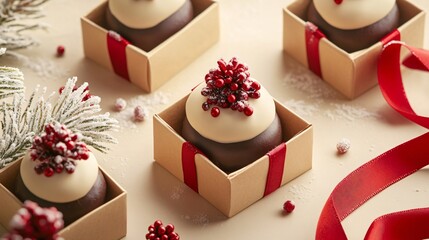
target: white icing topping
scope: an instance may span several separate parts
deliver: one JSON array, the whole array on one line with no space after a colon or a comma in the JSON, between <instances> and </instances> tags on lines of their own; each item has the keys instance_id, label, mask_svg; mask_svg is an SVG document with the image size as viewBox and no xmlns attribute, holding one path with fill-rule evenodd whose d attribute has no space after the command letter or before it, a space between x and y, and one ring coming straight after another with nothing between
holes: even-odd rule
<instances>
[{"instance_id":1,"label":"white icing topping","mask_svg":"<svg viewBox=\"0 0 429 240\"><path fill-rule=\"evenodd\" d=\"M130 28L141 29L150 28L155 26L161 22L166 19L178 10L185 4L185 0L109 0L109 8L112 14L123 24Z\"/></svg>"},{"instance_id":2,"label":"white icing topping","mask_svg":"<svg viewBox=\"0 0 429 240\"><path fill-rule=\"evenodd\" d=\"M261 87L260 91L261 97L258 99L249 98L248 102L254 111L251 116L247 116L241 112L231 110L230 108L220 108L220 115L215 118L210 114L210 110L205 112L202 108L202 104L207 98L201 95L201 90L206 84L199 84L191 93L186 103L186 115L190 124L199 134L208 139L221 143L230 143L243 141L251 139L255 137L267 129L274 120L276 112L274 100L265 88Z\"/></svg>"},{"instance_id":3,"label":"white icing topping","mask_svg":"<svg viewBox=\"0 0 429 240\"><path fill-rule=\"evenodd\" d=\"M323 19L331 25L339 29L348 30L362 28L370 25L384 18L393 8L397 0L343 0L341 4L336 4L334 0L313 0L316 9Z\"/></svg>"},{"instance_id":4,"label":"white icing topping","mask_svg":"<svg viewBox=\"0 0 429 240\"><path fill-rule=\"evenodd\" d=\"M94 155L90 152L90 157L86 160L77 160L77 165L74 173L70 174L66 173L65 171L59 174L54 173L51 177L47 177L42 174L37 174L34 169L38 162L36 161L32 161L28 153L21 162L20 171L21 177L25 185L32 193L38 197L51 202L62 203L74 201L86 195L90 190L96 181L98 174L98 164Z\"/></svg>"}]
</instances>

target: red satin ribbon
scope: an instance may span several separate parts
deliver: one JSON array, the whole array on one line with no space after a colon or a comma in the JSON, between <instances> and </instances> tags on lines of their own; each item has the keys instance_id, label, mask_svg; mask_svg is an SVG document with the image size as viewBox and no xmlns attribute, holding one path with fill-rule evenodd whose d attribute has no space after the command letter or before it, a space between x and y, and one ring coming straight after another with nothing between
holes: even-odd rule
<instances>
[{"instance_id":1,"label":"red satin ribbon","mask_svg":"<svg viewBox=\"0 0 429 240\"><path fill-rule=\"evenodd\" d=\"M128 69L126 54L126 47L129 43L128 41L115 32L111 31L109 31L107 35L107 44L110 60L113 67L114 72L127 80L130 80L129 76Z\"/></svg>"},{"instance_id":2,"label":"red satin ribbon","mask_svg":"<svg viewBox=\"0 0 429 240\"><path fill-rule=\"evenodd\" d=\"M269 158L269 168L267 176L266 187L265 185L264 197L270 194L279 188L281 185L283 174L285 162L286 152L286 144L282 143L268 153L267 154Z\"/></svg>"},{"instance_id":3,"label":"red satin ribbon","mask_svg":"<svg viewBox=\"0 0 429 240\"><path fill-rule=\"evenodd\" d=\"M400 41L401 37L399 30L396 29L394 30L383 38L382 40L381 38L381 42L383 46L383 47L387 44L392 41Z\"/></svg>"},{"instance_id":4,"label":"red satin ribbon","mask_svg":"<svg viewBox=\"0 0 429 240\"><path fill-rule=\"evenodd\" d=\"M187 185L196 192L198 193L198 183L196 167L195 160L195 155L200 153L202 152L195 147L195 146L188 142L184 142L182 145L182 169L184 177L184 183Z\"/></svg>"},{"instance_id":5,"label":"red satin ribbon","mask_svg":"<svg viewBox=\"0 0 429 240\"><path fill-rule=\"evenodd\" d=\"M316 233L316 239L335 239L342 240L347 238L341 223L347 216L371 198L389 186L429 164L429 132L392 149L372 160L351 173L337 185L329 197L320 215ZM400 69L400 49L402 45L410 50L412 55L408 63L417 68L429 69L429 52L407 46L399 42L389 42L384 48L379 60L378 73L380 88L387 102L397 111L411 120L425 127L429 127L429 119L415 114L408 101L403 87ZM373 222L364 238L368 240L389 239L421 239L429 237L429 208L410 210L384 215Z\"/></svg>"},{"instance_id":6,"label":"red satin ribbon","mask_svg":"<svg viewBox=\"0 0 429 240\"><path fill-rule=\"evenodd\" d=\"M305 29L306 53L307 51L307 60L309 68L312 71L317 75L322 78L322 74L321 69L319 51L319 43L321 39L325 37L325 35L319 30L317 26L310 22L306 22Z\"/></svg>"},{"instance_id":7,"label":"red satin ribbon","mask_svg":"<svg viewBox=\"0 0 429 240\"><path fill-rule=\"evenodd\" d=\"M283 171L285 162L286 150L286 144L282 143L267 154L269 157L269 170L268 170L266 186L264 192L264 196L265 196L273 192L280 187L283 175ZM195 154L202 154L202 152L189 142L184 142L182 145L182 169L184 177L184 183L196 192L198 192L198 183L196 167L195 162Z\"/></svg>"}]
</instances>

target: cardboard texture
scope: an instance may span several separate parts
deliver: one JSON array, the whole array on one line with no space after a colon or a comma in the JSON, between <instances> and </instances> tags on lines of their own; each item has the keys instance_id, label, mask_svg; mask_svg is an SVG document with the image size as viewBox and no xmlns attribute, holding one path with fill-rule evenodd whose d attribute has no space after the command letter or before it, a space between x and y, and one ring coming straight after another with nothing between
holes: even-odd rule
<instances>
[{"instance_id":1,"label":"cardboard texture","mask_svg":"<svg viewBox=\"0 0 429 240\"><path fill-rule=\"evenodd\" d=\"M266 183L269 163L269 159L267 155L262 157L253 163L239 170L228 175L217 167L203 155L197 154L195 158L197 174L199 194L222 212L226 216L231 217L238 213L263 197ZM179 101L160 113L154 115L154 155L155 161L179 179L179 180L184 181L181 158L182 145L185 141L180 135L183 121L185 114L185 104L187 97L185 97ZM281 186L297 177L308 170L312 168L312 150L313 132L312 125L308 123L293 113L277 102L276 103L276 110L281 120L283 131L283 138L287 147L285 164Z\"/></svg>"},{"instance_id":2,"label":"cardboard texture","mask_svg":"<svg viewBox=\"0 0 429 240\"><path fill-rule=\"evenodd\" d=\"M327 39L323 38L320 42L319 47L319 52L323 79L337 90L350 99L356 98L377 84L377 73L376 69L378 57L382 49L382 43L379 42L368 48L354 53L348 53L337 47ZM307 67L308 64L306 52L305 33L306 13L310 0L298 0L283 9L283 47L285 52ZM423 47L424 32L425 12L406 0L397 0L401 16L401 24L398 29L401 35L401 40L412 46L419 47Z\"/></svg>"},{"instance_id":3,"label":"cardboard texture","mask_svg":"<svg viewBox=\"0 0 429 240\"><path fill-rule=\"evenodd\" d=\"M106 202L101 206L77 220L60 231L59 235L65 239L91 240L96 239L115 240L123 238L126 234L127 230L126 201L126 191L119 186L104 170L100 168L106 180L107 186L107 191ZM21 160L11 164L0 173L0 198L2 202L2 210L0 213L0 223L4 228L8 229L10 220L22 206L22 202L13 195L12 190L14 188L15 180L18 174Z\"/></svg>"},{"instance_id":4,"label":"cardboard texture","mask_svg":"<svg viewBox=\"0 0 429 240\"><path fill-rule=\"evenodd\" d=\"M151 92L155 90L184 68L211 46L219 40L219 12L218 3L210 0L192 0L194 11L194 19L181 30L155 48L148 52L146 52L130 44L126 46L127 65L130 81L147 92ZM105 21L105 11L107 7L107 1L105 1L81 19L84 52L85 56L112 71L113 67L109 56L106 38L108 33Z\"/></svg>"}]
</instances>

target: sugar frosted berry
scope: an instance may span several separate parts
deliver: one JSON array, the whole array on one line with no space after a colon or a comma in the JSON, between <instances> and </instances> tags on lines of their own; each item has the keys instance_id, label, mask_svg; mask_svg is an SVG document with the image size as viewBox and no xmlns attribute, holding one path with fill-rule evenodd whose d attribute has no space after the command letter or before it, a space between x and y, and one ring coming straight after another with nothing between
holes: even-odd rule
<instances>
[{"instance_id":1,"label":"sugar frosted berry","mask_svg":"<svg viewBox=\"0 0 429 240\"><path fill-rule=\"evenodd\" d=\"M115 104L114 106L116 111L121 111L125 109L127 105L127 104L126 100L122 99L123 98L118 98L117 100L116 98Z\"/></svg>"},{"instance_id":2,"label":"sugar frosted berry","mask_svg":"<svg viewBox=\"0 0 429 240\"><path fill-rule=\"evenodd\" d=\"M350 148L351 144L350 140L346 138L343 138L337 143L336 147L339 154L345 154Z\"/></svg>"},{"instance_id":3,"label":"sugar frosted berry","mask_svg":"<svg viewBox=\"0 0 429 240\"><path fill-rule=\"evenodd\" d=\"M293 201L292 200L288 200L283 204L283 208L284 212L289 213L293 212L295 208L295 205Z\"/></svg>"},{"instance_id":4,"label":"sugar frosted berry","mask_svg":"<svg viewBox=\"0 0 429 240\"><path fill-rule=\"evenodd\" d=\"M19 210L17 214L13 216L10 225L10 232L3 236L1 239L5 240L28 239L59 240L63 238L59 238L57 232L62 229L64 225L62 212L57 211L55 207L49 208L43 208L39 207L36 203L29 201L25 201L23 207Z\"/></svg>"},{"instance_id":5,"label":"sugar frosted berry","mask_svg":"<svg viewBox=\"0 0 429 240\"><path fill-rule=\"evenodd\" d=\"M170 224L164 226L161 220L156 220L153 224L148 227L148 232L145 237L146 237L146 240L180 240L180 236L175 232L174 233L175 228L174 225Z\"/></svg>"},{"instance_id":6,"label":"sugar frosted berry","mask_svg":"<svg viewBox=\"0 0 429 240\"><path fill-rule=\"evenodd\" d=\"M48 177L50 177L56 173L58 174L65 171L70 174L75 172L76 160L87 160L89 157L89 150L84 142L81 141L82 135L74 133L65 126L58 123L55 124L51 123L46 125L44 131L39 135L34 137L30 152L31 159L38 162L34 169L39 174L43 174Z\"/></svg>"},{"instance_id":7,"label":"sugar frosted berry","mask_svg":"<svg viewBox=\"0 0 429 240\"><path fill-rule=\"evenodd\" d=\"M147 117L148 116L147 109L141 106L136 106L134 110L134 120L139 122L144 121Z\"/></svg>"},{"instance_id":8,"label":"sugar frosted berry","mask_svg":"<svg viewBox=\"0 0 429 240\"><path fill-rule=\"evenodd\" d=\"M205 77L206 86L201 91L201 95L206 96L206 101L202 104L202 108L205 112L211 109L210 113L214 117L218 117L221 113L221 108L229 108L235 111L243 112L247 116L251 116L253 113L253 109L248 103L249 98L258 99L260 96L260 91L261 86L255 79L251 78L248 68L245 64L238 62L237 58L233 58L228 62L222 59L217 62L219 68L210 70Z\"/></svg>"}]
</instances>

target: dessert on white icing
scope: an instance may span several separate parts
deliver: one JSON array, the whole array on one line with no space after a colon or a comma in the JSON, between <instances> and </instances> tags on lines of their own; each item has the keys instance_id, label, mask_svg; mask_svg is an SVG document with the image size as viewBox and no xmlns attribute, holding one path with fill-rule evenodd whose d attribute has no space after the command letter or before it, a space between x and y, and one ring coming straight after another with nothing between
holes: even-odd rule
<instances>
[{"instance_id":1,"label":"dessert on white icing","mask_svg":"<svg viewBox=\"0 0 429 240\"><path fill-rule=\"evenodd\" d=\"M275 119L276 110L275 109L275 104L273 99L266 89L261 86L260 93L261 94L260 98L256 99L249 98L248 103L254 110L253 115L249 116L244 115L242 112L234 111L229 108L222 108L219 116L215 118L208 112L203 110L201 106L206 99L207 98L201 95L201 89L207 85L205 84L199 84L191 93L187 100L185 109L187 118L190 124L199 134L208 139L221 143L228 143L239 142L249 140L255 137L267 129Z\"/></svg>"},{"instance_id":2,"label":"dessert on white icing","mask_svg":"<svg viewBox=\"0 0 429 240\"><path fill-rule=\"evenodd\" d=\"M58 203L64 203L74 201L83 197L88 193L96 181L98 174L98 164L95 156L90 152L88 160L82 160L76 161L77 166L73 174L69 174L65 171L59 174L54 174L48 178L43 174L37 174L34 168L39 162L31 160L30 154L27 154L21 162L20 171L21 177L25 186L36 196L47 201Z\"/></svg>"},{"instance_id":3,"label":"dessert on white icing","mask_svg":"<svg viewBox=\"0 0 429 240\"><path fill-rule=\"evenodd\" d=\"M362 28L371 25L385 17L393 8L396 3L396 0L345 0L340 3L342 4L336 4L334 0L313 0L315 8L325 21L329 23L330 25L340 29L347 30Z\"/></svg>"},{"instance_id":4,"label":"dessert on white icing","mask_svg":"<svg viewBox=\"0 0 429 240\"><path fill-rule=\"evenodd\" d=\"M185 4L185 0L109 0L109 8L114 17L118 19L120 22L130 28L141 29L151 28L155 26L161 22L166 19L178 10Z\"/></svg>"}]
</instances>

